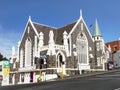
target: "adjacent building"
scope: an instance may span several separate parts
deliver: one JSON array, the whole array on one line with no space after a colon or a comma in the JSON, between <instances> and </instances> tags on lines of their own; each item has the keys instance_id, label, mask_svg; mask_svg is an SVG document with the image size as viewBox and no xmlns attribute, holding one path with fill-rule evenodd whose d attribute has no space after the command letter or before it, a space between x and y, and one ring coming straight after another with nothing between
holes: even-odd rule
<instances>
[{"instance_id":1,"label":"adjacent building","mask_svg":"<svg viewBox=\"0 0 120 90\"><path fill-rule=\"evenodd\" d=\"M106 46L110 48L112 53L112 60L114 63L115 68L120 68L120 40L115 40L117 41L113 41L106 43Z\"/></svg>"},{"instance_id":2,"label":"adjacent building","mask_svg":"<svg viewBox=\"0 0 120 90\"><path fill-rule=\"evenodd\" d=\"M110 49L105 46L103 37L101 35L97 20L96 20L95 24L94 33L92 36L84 20L82 15L82 11L80 11L80 16L78 20L74 22L59 28L56 28L49 26L37 23L32 21L30 17L29 18L26 24L23 35L22 35L21 39L18 44L18 51L16 56L14 52L15 52L14 47L12 51L11 64L10 83L12 84L27 83L31 83L36 82L41 78L42 82L43 81L51 79L56 78L61 75L61 73L64 75L69 75L82 74L82 71L101 70L105 70L105 63L111 58L110 55Z\"/></svg>"}]
</instances>

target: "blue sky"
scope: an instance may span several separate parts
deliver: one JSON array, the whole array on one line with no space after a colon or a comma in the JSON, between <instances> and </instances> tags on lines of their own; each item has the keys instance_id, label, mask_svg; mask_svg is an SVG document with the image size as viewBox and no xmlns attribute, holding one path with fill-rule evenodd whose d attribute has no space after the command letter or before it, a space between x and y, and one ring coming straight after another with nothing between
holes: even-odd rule
<instances>
[{"instance_id":1,"label":"blue sky","mask_svg":"<svg viewBox=\"0 0 120 90\"><path fill-rule=\"evenodd\" d=\"M90 28L90 32L92 33L94 28L95 19L97 18L100 30L105 41L106 42L117 40L119 39L120 35L120 0L0 0L0 51L4 56L9 57L10 57L11 53L11 50L12 46L15 46L17 50L17 42L20 40L27 22L29 16L31 16L32 21L47 25L54 27L60 27L73 22L79 19L80 11L80 9L82 9L83 15L83 17L88 27L92 24L94 26Z\"/></svg>"}]
</instances>

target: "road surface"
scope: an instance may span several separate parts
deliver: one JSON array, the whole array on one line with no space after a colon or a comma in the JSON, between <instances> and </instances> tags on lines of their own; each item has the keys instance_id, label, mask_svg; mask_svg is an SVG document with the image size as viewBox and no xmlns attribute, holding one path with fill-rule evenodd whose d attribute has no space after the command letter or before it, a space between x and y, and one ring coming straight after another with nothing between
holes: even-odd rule
<instances>
[{"instance_id":1,"label":"road surface","mask_svg":"<svg viewBox=\"0 0 120 90\"><path fill-rule=\"evenodd\" d=\"M48 82L39 83L35 84L25 85L20 85L5 87L0 87L0 90L120 90L120 71L116 71L118 72L112 72L104 74L97 75L93 76L85 77L80 77L69 79L56 81Z\"/></svg>"}]
</instances>

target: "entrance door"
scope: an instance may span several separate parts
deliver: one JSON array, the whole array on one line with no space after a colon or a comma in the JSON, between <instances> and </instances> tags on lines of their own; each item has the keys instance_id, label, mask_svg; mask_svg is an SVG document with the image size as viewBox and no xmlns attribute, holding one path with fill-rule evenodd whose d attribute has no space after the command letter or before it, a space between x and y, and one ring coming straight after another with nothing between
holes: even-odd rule
<instances>
[{"instance_id":1,"label":"entrance door","mask_svg":"<svg viewBox=\"0 0 120 90\"><path fill-rule=\"evenodd\" d=\"M65 75L66 74L65 70L66 72L65 67L65 58L64 54L60 52L60 53L57 54L57 72L59 73L63 73Z\"/></svg>"},{"instance_id":2,"label":"entrance door","mask_svg":"<svg viewBox=\"0 0 120 90\"><path fill-rule=\"evenodd\" d=\"M30 72L30 82L33 82L33 76L34 72Z\"/></svg>"},{"instance_id":3,"label":"entrance door","mask_svg":"<svg viewBox=\"0 0 120 90\"><path fill-rule=\"evenodd\" d=\"M58 64L58 68L61 68L64 63L63 58L64 57L60 54L58 54L57 61L58 59L58 63L56 64Z\"/></svg>"}]
</instances>

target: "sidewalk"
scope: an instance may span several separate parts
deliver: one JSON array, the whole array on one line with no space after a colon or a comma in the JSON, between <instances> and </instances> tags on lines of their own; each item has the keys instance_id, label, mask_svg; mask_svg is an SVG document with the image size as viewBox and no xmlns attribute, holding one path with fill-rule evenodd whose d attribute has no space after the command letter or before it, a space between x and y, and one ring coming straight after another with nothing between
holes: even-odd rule
<instances>
[{"instance_id":1,"label":"sidewalk","mask_svg":"<svg viewBox=\"0 0 120 90\"><path fill-rule=\"evenodd\" d=\"M57 81L61 80L59 81L64 80L76 78L79 78L92 76L104 74L109 73L120 71L120 69L112 69L114 70L103 71L99 71L91 72L79 75L69 76L64 76L63 80L60 76L60 78L53 79L45 82L55 81Z\"/></svg>"}]
</instances>

